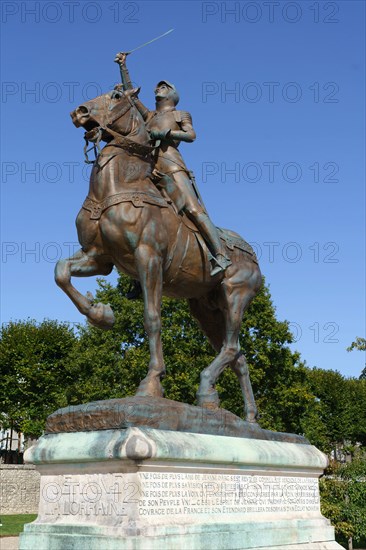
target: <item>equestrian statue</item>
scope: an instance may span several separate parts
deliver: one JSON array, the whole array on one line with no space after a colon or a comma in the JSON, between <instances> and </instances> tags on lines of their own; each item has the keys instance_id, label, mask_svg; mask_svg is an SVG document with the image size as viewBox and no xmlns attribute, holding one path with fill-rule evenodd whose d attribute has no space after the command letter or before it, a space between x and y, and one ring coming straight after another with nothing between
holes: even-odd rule
<instances>
[{"instance_id":1,"label":"equestrian statue","mask_svg":"<svg viewBox=\"0 0 366 550\"><path fill-rule=\"evenodd\" d=\"M110 304L96 303L89 292L85 297L71 284L71 277L85 277L110 274L114 266L137 281L141 289L144 302L144 325L149 341L150 358L147 375L140 383L136 396L163 397L162 379L165 369L161 337L161 300L163 295L188 301L190 310L217 353L215 359L201 373L197 405L214 410L220 405L215 383L224 369L229 366L236 374L243 394L246 420L256 422L257 412L245 357L239 346L239 336L243 314L260 288L262 279L256 256L250 245L235 232L215 227L207 213L192 173L187 168L178 148L181 141L194 142L195 136L190 113L175 109L180 98L175 86L164 79L155 86L155 110L148 110L138 98L139 88L133 88L126 64L126 53L120 52L115 60L120 66L122 82L111 91L80 105L71 114L74 125L85 129L85 151L87 156L89 142L96 154L91 173L88 194L76 219L80 250L71 257L58 262L55 269L55 280L89 322L100 329L110 329L115 322Z\"/></svg>"}]
</instances>

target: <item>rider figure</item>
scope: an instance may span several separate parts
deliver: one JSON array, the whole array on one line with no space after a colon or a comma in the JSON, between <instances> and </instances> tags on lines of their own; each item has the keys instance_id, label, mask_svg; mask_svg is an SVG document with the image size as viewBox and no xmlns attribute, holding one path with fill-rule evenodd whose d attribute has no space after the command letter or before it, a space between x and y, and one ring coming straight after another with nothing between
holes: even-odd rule
<instances>
[{"instance_id":1,"label":"rider figure","mask_svg":"<svg viewBox=\"0 0 366 550\"><path fill-rule=\"evenodd\" d=\"M137 97L134 98L135 104L144 119L152 141L155 142L156 150L155 173L162 178L169 176L174 182L174 192L170 191L172 186L167 186L166 190L179 212L184 211L189 218L195 223L214 257L216 265L211 272L212 276L226 269L232 263L225 255L225 248L221 241L216 228L200 203L192 185L189 172L178 149L180 141L193 142L196 136L192 123L191 115L187 112L175 110L179 100L179 96L175 86L167 81L160 81L155 88L156 109L152 111L148 110ZM126 53L117 53L115 60L120 66L122 79L122 90L133 89L126 63Z\"/></svg>"}]
</instances>

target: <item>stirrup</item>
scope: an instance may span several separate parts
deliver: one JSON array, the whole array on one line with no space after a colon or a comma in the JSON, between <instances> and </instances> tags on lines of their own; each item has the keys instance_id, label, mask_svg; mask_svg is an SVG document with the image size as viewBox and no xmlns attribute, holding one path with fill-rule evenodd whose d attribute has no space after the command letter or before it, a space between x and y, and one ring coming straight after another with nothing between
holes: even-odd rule
<instances>
[{"instance_id":1,"label":"stirrup","mask_svg":"<svg viewBox=\"0 0 366 550\"><path fill-rule=\"evenodd\" d=\"M226 257L222 254L221 253L214 257L213 258L217 265L211 270L210 275L214 276L222 271L223 272L232 264L231 260ZM217 256L220 256L220 260L219 260Z\"/></svg>"}]
</instances>

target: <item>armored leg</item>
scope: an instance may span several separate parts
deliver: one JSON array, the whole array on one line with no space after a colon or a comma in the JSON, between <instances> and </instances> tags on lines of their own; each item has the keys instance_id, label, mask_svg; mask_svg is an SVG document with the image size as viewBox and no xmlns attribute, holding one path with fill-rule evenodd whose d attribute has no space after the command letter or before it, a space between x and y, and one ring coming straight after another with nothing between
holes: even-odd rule
<instances>
[{"instance_id":1,"label":"armored leg","mask_svg":"<svg viewBox=\"0 0 366 550\"><path fill-rule=\"evenodd\" d=\"M189 178L185 172L181 171L174 173L174 180L182 198L184 198L184 205L182 208L190 219L196 224L199 230L213 255L217 265L216 265L211 272L212 277L220 272L225 270L232 263L225 255L225 249L219 238L218 232L208 215L203 209L199 203L191 185Z\"/></svg>"}]
</instances>

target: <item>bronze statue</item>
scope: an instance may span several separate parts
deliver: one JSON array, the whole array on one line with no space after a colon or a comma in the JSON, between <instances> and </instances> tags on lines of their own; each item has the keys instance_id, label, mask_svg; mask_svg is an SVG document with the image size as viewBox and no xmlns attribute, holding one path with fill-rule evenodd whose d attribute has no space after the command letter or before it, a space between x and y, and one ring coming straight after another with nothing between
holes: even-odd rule
<instances>
[{"instance_id":1,"label":"bronze statue","mask_svg":"<svg viewBox=\"0 0 366 550\"><path fill-rule=\"evenodd\" d=\"M198 405L209 408L219 407L219 400L215 385L217 378L226 367L232 368L238 378L243 394L247 420L255 422L256 409L245 358L239 346L239 335L243 314L261 286L261 275L254 251L238 234L226 229L209 229L208 217L198 200L192 198L192 190L185 165L176 146L183 138L194 139L194 133L188 113L175 112L176 92L172 86L165 82L157 86L157 103L170 108L145 113L137 97L139 91L126 84L79 106L71 115L74 125L85 129L86 149L89 142L97 149L102 140L106 143L93 164L88 194L77 217L76 222L81 249L71 258L60 260L55 267L55 280L90 323L105 330L113 326L114 316L109 304L95 303L91 294L84 296L71 284L71 276L84 277L109 274L115 266L141 283L144 303L144 325L149 339L150 359L147 375L138 386L137 395L159 397L163 395L161 380L165 371L161 338L161 295L187 299L192 313L218 354L212 363L203 370L197 398ZM211 255L204 240L209 241L216 254L228 258L227 264L212 274ZM196 216L190 211L191 197ZM176 158L180 166L175 170L174 165Z\"/></svg>"}]
</instances>

